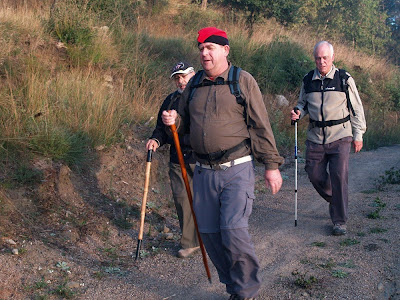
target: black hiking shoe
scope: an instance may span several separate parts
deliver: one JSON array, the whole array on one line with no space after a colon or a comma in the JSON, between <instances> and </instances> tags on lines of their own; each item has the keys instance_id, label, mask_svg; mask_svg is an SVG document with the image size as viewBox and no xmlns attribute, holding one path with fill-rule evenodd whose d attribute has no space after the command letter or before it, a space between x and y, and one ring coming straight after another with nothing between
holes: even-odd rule
<instances>
[{"instance_id":1,"label":"black hiking shoe","mask_svg":"<svg viewBox=\"0 0 400 300\"><path fill-rule=\"evenodd\" d=\"M342 224L335 224L333 227L333 235L338 236L344 235L348 232L347 231L346 225Z\"/></svg>"}]
</instances>

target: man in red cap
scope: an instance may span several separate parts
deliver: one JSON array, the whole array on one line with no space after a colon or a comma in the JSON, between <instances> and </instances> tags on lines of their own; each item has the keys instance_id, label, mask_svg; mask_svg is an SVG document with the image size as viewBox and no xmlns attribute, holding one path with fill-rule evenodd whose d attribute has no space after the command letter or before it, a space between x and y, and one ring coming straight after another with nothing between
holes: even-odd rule
<instances>
[{"instance_id":1,"label":"man in red cap","mask_svg":"<svg viewBox=\"0 0 400 300\"><path fill-rule=\"evenodd\" d=\"M248 72L242 70L239 77L240 95L234 95L230 89L232 81L228 79L231 68L235 69L227 59L230 48L226 32L214 27L206 27L198 32L198 46L200 53L200 59L203 70L192 78L184 92L178 110L166 111L162 112L162 119L165 125L176 124L179 130L190 132L190 143L195 153L196 165L193 181L194 191L193 205L202 239L209 256L218 272L220 281L225 284L231 300L253 299L258 295L260 280L258 276L259 264L248 230L248 220L251 215L255 181L253 157L265 165L265 182L274 194L278 192L282 184L282 179L278 167L283 163L283 159L278 153L267 113L258 84ZM195 80L198 84L191 86Z\"/></svg>"}]
</instances>

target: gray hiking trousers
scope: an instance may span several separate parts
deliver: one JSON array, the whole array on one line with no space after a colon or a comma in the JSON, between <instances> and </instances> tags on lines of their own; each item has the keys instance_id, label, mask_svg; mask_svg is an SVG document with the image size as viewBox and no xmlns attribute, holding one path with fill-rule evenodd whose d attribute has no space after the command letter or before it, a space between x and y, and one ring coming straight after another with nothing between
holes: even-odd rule
<instances>
[{"instance_id":1,"label":"gray hiking trousers","mask_svg":"<svg viewBox=\"0 0 400 300\"><path fill-rule=\"evenodd\" d=\"M316 190L329 204L329 212L333 224L345 224L348 218L348 171L349 159L352 137L345 137L334 142L324 145L306 141L306 162L305 169L311 182Z\"/></svg>"},{"instance_id":2,"label":"gray hiking trousers","mask_svg":"<svg viewBox=\"0 0 400 300\"><path fill-rule=\"evenodd\" d=\"M180 242L182 249L191 248L199 246L199 244L195 227L190 205L184 181L182 177L181 169L179 164L170 163L169 175L170 179L172 192L181 231L182 235ZM193 190L192 185L193 172L194 168L194 164L186 164L187 177L191 186L191 190Z\"/></svg>"},{"instance_id":3,"label":"gray hiking trousers","mask_svg":"<svg viewBox=\"0 0 400 300\"><path fill-rule=\"evenodd\" d=\"M193 180L194 190L194 208L201 236L208 254L218 272L220 281L226 285L226 291L230 294L237 294L246 298L251 298L257 296L260 285L260 280L258 276L259 264L248 230L248 220L251 214L254 197L254 185L255 181L253 163L249 161L223 170L211 170L196 166Z\"/></svg>"}]
</instances>

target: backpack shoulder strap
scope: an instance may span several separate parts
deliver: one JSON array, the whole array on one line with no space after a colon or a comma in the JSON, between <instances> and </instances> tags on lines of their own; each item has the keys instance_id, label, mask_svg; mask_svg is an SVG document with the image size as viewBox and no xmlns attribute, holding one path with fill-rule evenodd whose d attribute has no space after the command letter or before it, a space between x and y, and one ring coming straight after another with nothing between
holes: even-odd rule
<instances>
[{"instance_id":1,"label":"backpack shoulder strap","mask_svg":"<svg viewBox=\"0 0 400 300\"><path fill-rule=\"evenodd\" d=\"M234 66L232 66L229 71L228 76L228 82L231 94L233 94L236 98L236 102L244 107L244 112L243 112L247 126L249 126L249 117L247 111L247 107L245 100L242 95L240 87L239 80L240 73L242 69L238 67Z\"/></svg>"},{"instance_id":2,"label":"backpack shoulder strap","mask_svg":"<svg viewBox=\"0 0 400 300\"><path fill-rule=\"evenodd\" d=\"M199 84L200 80L202 77L204 72L203 70L199 70L194 76L190 86L190 89L188 101L189 103L192 100L194 93Z\"/></svg>"},{"instance_id":3,"label":"backpack shoulder strap","mask_svg":"<svg viewBox=\"0 0 400 300\"><path fill-rule=\"evenodd\" d=\"M354 109L351 103L349 93L347 81L349 78L350 77L344 69L339 69L339 75L341 83L342 89L342 91L344 91L346 95L347 103L348 110L352 112L353 116L356 116Z\"/></svg>"},{"instance_id":4,"label":"backpack shoulder strap","mask_svg":"<svg viewBox=\"0 0 400 300\"><path fill-rule=\"evenodd\" d=\"M228 76L228 81L231 94L233 94L236 98L240 97L240 92L241 92L239 83L239 79L241 68L234 66L232 66L229 71Z\"/></svg>"},{"instance_id":5,"label":"backpack shoulder strap","mask_svg":"<svg viewBox=\"0 0 400 300\"><path fill-rule=\"evenodd\" d=\"M312 79L314 72L314 70L312 70L304 76L303 79L304 88L306 92L309 90Z\"/></svg>"}]
</instances>

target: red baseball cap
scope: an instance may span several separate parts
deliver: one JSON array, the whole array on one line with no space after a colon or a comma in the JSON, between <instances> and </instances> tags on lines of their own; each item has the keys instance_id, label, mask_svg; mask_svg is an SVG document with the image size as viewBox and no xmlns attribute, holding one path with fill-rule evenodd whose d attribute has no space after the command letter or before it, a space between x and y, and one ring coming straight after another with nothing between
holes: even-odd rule
<instances>
[{"instance_id":1,"label":"red baseball cap","mask_svg":"<svg viewBox=\"0 0 400 300\"><path fill-rule=\"evenodd\" d=\"M229 45L228 37L227 36L226 32L222 30L215 27L207 27L198 31L198 39L197 37L198 44L209 42L218 44L223 46L225 45Z\"/></svg>"}]
</instances>

